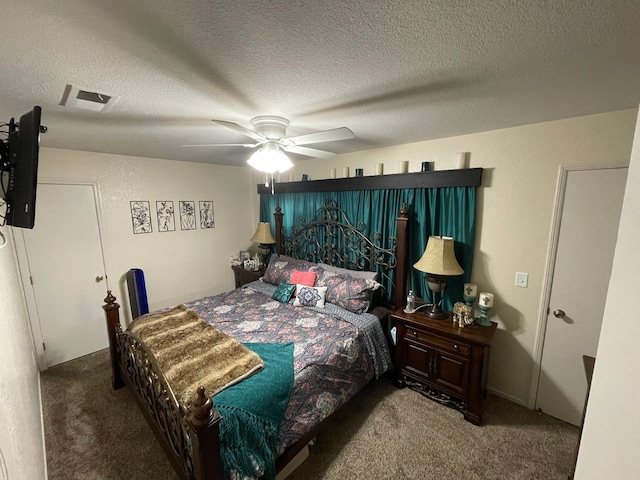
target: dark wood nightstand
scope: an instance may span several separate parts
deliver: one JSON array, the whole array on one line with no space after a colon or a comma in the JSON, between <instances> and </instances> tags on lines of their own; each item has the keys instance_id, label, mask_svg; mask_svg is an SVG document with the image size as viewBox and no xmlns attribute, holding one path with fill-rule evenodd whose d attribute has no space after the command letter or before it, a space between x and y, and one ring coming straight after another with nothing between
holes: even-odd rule
<instances>
[{"instance_id":1,"label":"dark wood nightstand","mask_svg":"<svg viewBox=\"0 0 640 480\"><path fill-rule=\"evenodd\" d=\"M235 288L238 288L242 286L247 283L257 280L265 274L265 268L262 268L256 271L246 269L241 266L237 266L233 265L232 268L234 272L235 280Z\"/></svg>"},{"instance_id":2,"label":"dark wood nightstand","mask_svg":"<svg viewBox=\"0 0 640 480\"><path fill-rule=\"evenodd\" d=\"M437 320L431 319L421 312L407 313L400 309L391 313L391 321L396 325L395 373L396 386L400 387L409 386L430 398L439 402L456 408L462 411L465 419L477 425L481 425L482 411L482 402L485 398L491 339L497 327L496 322L487 327L474 325L461 328L453 324L450 318L446 320Z\"/></svg>"}]
</instances>

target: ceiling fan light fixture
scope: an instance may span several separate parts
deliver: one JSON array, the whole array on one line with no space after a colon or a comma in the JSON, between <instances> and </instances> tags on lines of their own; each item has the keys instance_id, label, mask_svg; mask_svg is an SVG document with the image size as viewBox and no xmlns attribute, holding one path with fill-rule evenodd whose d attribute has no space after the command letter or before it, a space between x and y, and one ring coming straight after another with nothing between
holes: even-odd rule
<instances>
[{"instance_id":1,"label":"ceiling fan light fixture","mask_svg":"<svg viewBox=\"0 0 640 480\"><path fill-rule=\"evenodd\" d=\"M272 142L268 142L254 153L252 155L247 161L249 165L259 171L268 173L283 172L294 166L292 162L276 143Z\"/></svg>"},{"instance_id":2,"label":"ceiling fan light fixture","mask_svg":"<svg viewBox=\"0 0 640 480\"><path fill-rule=\"evenodd\" d=\"M233 143L225 143L181 145L185 147L220 147L239 146L253 148L257 146L263 146L248 161L249 165L258 170L267 173L283 172L290 169L293 165L285 153L323 159L332 158L336 153L320 149L307 147L306 145L351 139L355 138L354 133L346 127L342 127L289 137L286 136L286 130L290 121L283 117L263 115L252 118L251 123L255 130L249 129L237 123L224 120L212 119L213 122L249 137L258 143L251 144Z\"/></svg>"}]
</instances>

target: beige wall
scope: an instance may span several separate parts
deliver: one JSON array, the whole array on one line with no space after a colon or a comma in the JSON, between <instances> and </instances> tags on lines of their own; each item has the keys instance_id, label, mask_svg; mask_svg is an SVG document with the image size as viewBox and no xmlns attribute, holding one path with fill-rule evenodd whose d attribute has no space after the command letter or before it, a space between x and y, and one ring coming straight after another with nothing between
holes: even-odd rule
<instances>
[{"instance_id":1,"label":"beige wall","mask_svg":"<svg viewBox=\"0 0 640 480\"><path fill-rule=\"evenodd\" d=\"M329 178L331 168L336 168L340 177L346 165L353 176L355 168L363 168L365 175L375 174L377 163L383 163L385 173L397 173L398 161L410 161L409 171L419 171L421 161L435 161L435 170L454 169L456 152L469 152L469 166L484 168L482 186L479 190L478 223L473 279L483 291L495 292L496 298L492 319L500 324L493 345L489 381L490 388L520 404L530 404L530 392L534 371L543 287L559 166L628 166L636 116L636 109L569 119L393 147L338 156L330 160L297 162L291 174L297 181L304 172L312 179ZM529 285L527 289L514 286L515 272L529 272ZM288 171L283 176L289 178Z\"/></svg>"},{"instance_id":2,"label":"beige wall","mask_svg":"<svg viewBox=\"0 0 640 480\"><path fill-rule=\"evenodd\" d=\"M46 478L44 447L41 413L39 376L17 264L11 231L10 227L0 227L0 231L9 241L0 251L0 291L2 295L0 304L0 477L15 480L34 480ZM0 239L0 245L4 242Z\"/></svg>"},{"instance_id":3,"label":"beige wall","mask_svg":"<svg viewBox=\"0 0 640 480\"><path fill-rule=\"evenodd\" d=\"M470 167L484 167L483 187L479 189L478 232L473 278L483 289L497 293L494 319L500 323L493 348L489 384L494 390L523 404L527 403L534 369L544 274L559 165L628 166L637 111L635 109L388 148L340 156L328 161L299 161L292 173L297 179L305 172L313 179L328 178L330 168L365 168L365 174L374 174L376 163L384 163L386 173L395 173L398 160L409 160L411 171L418 170L421 160L434 161L436 169L453 168L455 152L470 151ZM131 266L145 269L151 309L160 308L203 295L223 291L234 286L227 255L249 245L258 217L255 184L261 179L246 169L43 148L41 152L40 177L47 180L94 181L100 186L107 272L111 287L122 300L125 296L120 286L122 276ZM0 287L4 296L0 306L0 424L0 446L11 479L44 478L44 468L37 373L12 243L0 250ZM174 200L176 208L178 200L214 200L217 227L211 231L157 233L134 236L131 230L129 200ZM598 400L604 417L619 405L602 391ZM513 286L515 271L530 272L528 289ZM624 333L607 343L612 360L617 360L616 339L632 338ZM618 412L622 425L632 407L624 404ZM595 415L592 429L603 428ZM610 334L613 320L604 319ZM624 219L632 214L625 205ZM626 426L637 430L637 421ZM617 364L612 361L609 366L612 372ZM619 384L628 382L627 373ZM6 226L0 230L10 237ZM19 397L4 392L20 392ZM629 432L631 446L635 435ZM620 454L626 450L618 444Z\"/></svg>"},{"instance_id":4,"label":"beige wall","mask_svg":"<svg viewBox=\"0 0 640 480\"><path fill-rule=\"evenodd\" d=\"M150 309L156 309L231 289L234 285L229 256L233 253L253 246L249 241L255 230L255 213L252 206L255 183L248 168L231 167L46 148L42 148L40 154L39 181L90 181L98 184L101 196L103 241L109 286L123 306L127 306L124 276L130 268L141 268L145 274ZM197 208L199 200L210 200L214 202L215 228L186 231L179 230L178 200L194 200ZM146 199L151 205L153 233L133 235L129 201ZM155 200L173 200L176 213L176 232L158 232L155 211ZM97 309L101 299L97 299Z\"/></svg>"},{"instance_id":5,"label":"beige wall","mask_svg":"<svg viewBox=\"0 0 640 480\"><path fill-rule=\"evenodd\" d=\"M628 307L635 304L640 266L640 251L637 246L640 233L640 130L640 120L637 125L619 229L613 267L605 309L595 369L588 404L575 478L600 480L604 478L627 479L637 479L640 471L640 459L635 450L640 440L640 415L638 411L638 399L640 395L640 377L637 366L640 361L640 350L637 345L638 317Z\"/></svg>"}]
</instances>

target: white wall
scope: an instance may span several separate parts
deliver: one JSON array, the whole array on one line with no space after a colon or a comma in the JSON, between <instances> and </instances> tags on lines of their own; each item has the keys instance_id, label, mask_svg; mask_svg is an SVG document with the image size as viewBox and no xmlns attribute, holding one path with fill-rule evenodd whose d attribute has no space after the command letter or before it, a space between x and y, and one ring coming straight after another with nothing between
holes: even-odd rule
<instances>
[{"instance_id":1,"label":"white wall","mask_svg":"<svg viewBox=\"0 0 640 480\"><path fill-rule=\"evenodd\" d=\"M91 181L98 184L101 197L105 259L109 287L128 312L124 276L130 268L141 268L145 274L150 309L156 309L231 289L235 285L229 261L230 254L253 246L249 240L254 233L257 215L253 206L256 185L248 168L231 167L47 148L40 150L39 181ZM214 202L215 229L201 229L199 223L196 230L180 231L178 204L180 200L196 201L196 210L200 200L210 200ZM129 202L134 200L150 201L153 230L150 234L133 234ZM176 232L158 232L155 205L156 200L173 200L176 213ZM96 299L96 308L100 308L101 299Z\"/></svg>"},{"instance_id":2,"label":"white wall","mask_svg":"<svg viewBox=\"0 0 640 480\"><path fill-rule=\"evenodd\" d=\"M640 355L636 301L638 293L638 274L640 270L640 250L637 245L640 234L640 121L637 123L615 253L596 361L576 470L575 479L594 479L613 478L621 480L640 478L640 457L637 453L640 440L640 414L638 410L638 402L640 398L640 375L638 371Z\"/></svg>"},{"instance_id":3,"label":"white wall","mask_svg":"<svg viewBox=\"0 0 640 480\"><path fill-rule=\"evenodd\" d=\"M33 480L46 478L43 430L41 415L39 376L17 265L10 227L0 227L0 231L9 241L0 251L0 290L2 297L0 306L0 477L12 480Z\"/></svg>"},{"instance_id":4,"label":"white wall","mask_svg":"<svg viewBox=\"0 0 640 480\"><path fill-rule=\"evenodd\" d=\"M45 148L40 149L39 181L96 182L101 194L101 213L106 268L110 287L128 312L123 277L128 269L135 267L145 270L150 308L156 309L233 288L234 282L229 260L229 254L252 247L249 240L256 226L255 180L248 168L227 167ZM7 471L10 480L45 479L45 466L38 369L18 269L11 227L0 229L10 242L0 250L0 290L3 296L0 306L0 459L0 477ZM180 200L211 200L215 204L215 229L181 231L178 223L175 232L161 233L157 231L157 221L152 214L153 234L133 235L129 204L130 200L149 200L153 210L156 200L172 200L176 209ZM96 311L102 305L102 298L96 298ZM65 212L60 212L62 226Z\"/></svg>"},{"instance_id":5,"label":"white wall","mask_svg":"<svg viewBox=\"0 0 640 480\"><path fill-rule=\"evenodd\" d=\"M410 161L409 171L419 171L421 161L435 162L435 170L454 169L456 152L469 152L469 167L484 167L482 186L479 190L477 236L472 280L484 291L495 292L496 298L493 320L499 323L492 349L489 383L490 388L521 404L529 404L540 316L543 285L559 166L628 166L636 115L634 109L562 120L368 151L335 157L331 160L298 162L290 175L298 181L302 173L308 173L311 180L329 177L330 168L336 168L339 177L346 165L354 175L355 168L363 168L365 176L375 174L377 163L384 163L384 173L397 173L398 161ZM529 272L529 288L514 287L515 271ZM288 171L283 176L289 178Z\"/></svg>"}]
</instances>

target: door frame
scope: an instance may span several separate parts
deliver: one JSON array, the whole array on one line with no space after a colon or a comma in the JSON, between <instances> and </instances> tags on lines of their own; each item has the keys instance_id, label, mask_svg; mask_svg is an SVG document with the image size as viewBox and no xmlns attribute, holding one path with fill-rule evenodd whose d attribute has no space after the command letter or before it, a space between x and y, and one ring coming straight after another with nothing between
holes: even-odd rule
<instances>
[{"instance_id":1,"label":"door frame","mask_svg":"<svg viewBox=\"0 0 640 480\"><path fill-rule=\"evenodd\" d=\"M30 280L31 274L24 235L22 229L14 229L14 241L25 301L36 354L37 363L40 371L45 371L48 367L44 349L44 342L34 290ZM97 182L89 180L67 179L54 179L44 178L38 180L37 184L45 184L77 186L88 186L92 188L100 245L101 254L104 271L106 272L105 249L105 238L103 231L102 201L99 186ZM105 272L105 287L109 290L108 277Z\"/></svg>"},{"instance_id":2,"label":"door frame","mask_svg":"<svg viewBox=\"0 0 640 480\"><path fill-rule=\"evenodd\" d=\"M536 337L534 348L534 358L528 408L535 409L542 366L542 357L546 332L551 293L553 285L553 278L556 262L558 245L568 178L569 172L595 170L606 170L628 168L627 166L598 166L594 165L582 166L567 166L559 165L554 206L547 258L543 280L543 286Z\"/></svg>"}]
</instances>

